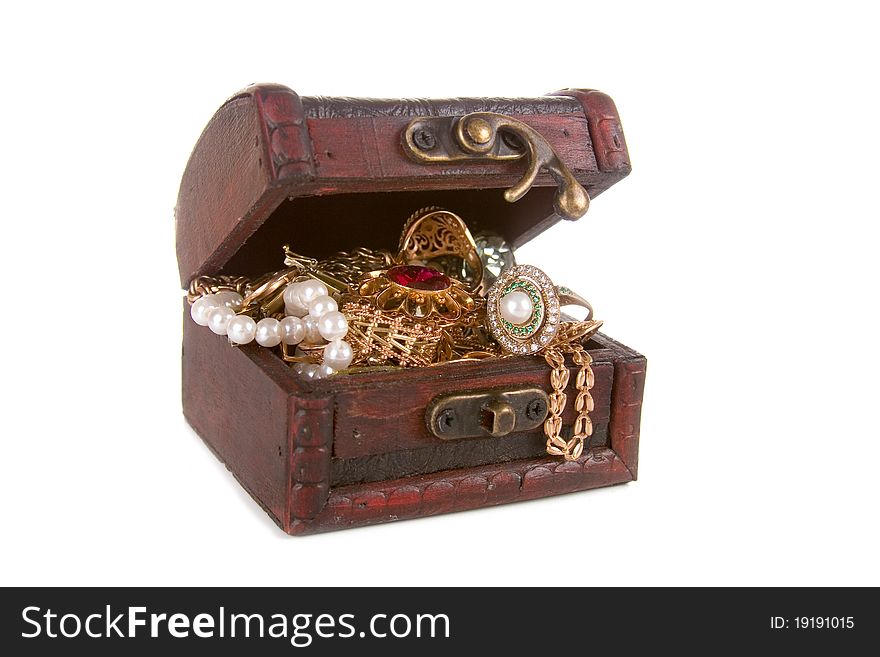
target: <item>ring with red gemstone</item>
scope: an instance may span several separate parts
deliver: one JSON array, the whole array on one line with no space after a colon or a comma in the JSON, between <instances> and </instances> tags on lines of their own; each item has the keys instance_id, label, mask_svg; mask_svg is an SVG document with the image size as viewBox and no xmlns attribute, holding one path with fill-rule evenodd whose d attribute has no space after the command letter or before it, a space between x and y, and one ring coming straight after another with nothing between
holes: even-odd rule
<instances>
[{"instance_id":1,"label":"ring with red gemstone","mask_svg":"<svg viewBox=\"0 0 880 657\"><path fill-rule=\"evenodd\" d=\"M396 265L384 270L369 272L361 279L356 288L357 294L361 299L369 300L380 310L388 312L400 312L416 319L433 319L453 323L476 308L476 303L461 282L431 267L420 265Z\"/></svg>"},{"instance_id":2,"label":"ring with red gemstone","mask_svg":"<svg viewBox=\"0 0 880 657\"><path fill-rule=\"evenodd\" d=\"M588 310L585 320L577 323L597 327L602 323L592 321L592 307L584 298L567 288L555 286L548 276L538 268L527 265L516 265L505 271L489 289L487 300L487 325L493 337L507 352L515 354L533 354L541 352L557 340L563 323L560 306L575 305L584 307Z\"/></svg>"},{"instance_id":3,"label":"ring with red gemstone","mask_svg":"<svg viewBox=\"0 0 880 657\"><path fill-rule=\"evenodd\" d=\"M451 273L470 291L477 291L480 287L484 274L484 266L473 237L463 219L453 212L437 207L427 207L417 211L407 220L400 238L397 262L443 269L445 273Z\"/></svg>"}]
</instances>

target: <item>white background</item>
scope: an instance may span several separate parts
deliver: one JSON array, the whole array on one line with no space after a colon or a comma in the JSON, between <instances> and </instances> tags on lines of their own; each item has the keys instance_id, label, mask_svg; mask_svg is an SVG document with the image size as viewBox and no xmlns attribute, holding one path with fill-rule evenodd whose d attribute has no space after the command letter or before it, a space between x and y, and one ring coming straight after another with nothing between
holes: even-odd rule
<instances>
[{"instance_id":1,"label":"white background","mask_svg":"<svg viewBox=\"0 0 880 657\"><path fill-rule=\"evenodd\" d=\"M351 3L151 3L137 10L124 3L5 3L0 16L2 245L2 469L0 477L1 584L221 585L448 584L880 585L878 530L877 319L878 124L876 19L862 3L765 2L729 3L537 2ZM634 167L632 175L599 198L579 223L560 225L520 251L519 257L589 295L609 334L647 354L649 361L638 483L493 509L297 539L286 537L246 495L184 422L179 405L180 295L174 250L173 212L180 175L201 129L228 95L255 81L280 82L306 94L367 96L538 95L567 86L599 88L612 95L621 113Z\"/></svg>"}]
</instances>

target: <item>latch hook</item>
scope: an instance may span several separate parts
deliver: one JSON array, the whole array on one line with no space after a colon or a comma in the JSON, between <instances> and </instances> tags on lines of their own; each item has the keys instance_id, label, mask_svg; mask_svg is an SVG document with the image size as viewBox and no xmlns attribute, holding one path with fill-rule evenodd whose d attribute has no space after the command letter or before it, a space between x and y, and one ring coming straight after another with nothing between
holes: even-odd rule
<instances>
[{"instance_id":1,"label":"latch hook","mask_svg":"<svg viewBox=\"0 0 880 657\"><path fill-rule=\"evenodd\" d=\"M542 169L546 169L557 183L558 191L554 201L554 210L565 219L574 220L584 215L589 207L589 195L546 140L535 130L526 124L511 117L491 112L474 112L461 117L420 117L412 120L404 132L404 145L410 156L421 162L443 163L465 160L509 160L528 156L528 164L525 174L515 185L504 192L505 201L514 202L522 198L531 187ZM511 134L513 139L499 139L499 133ZM441 127L441 123L450 125Z\"/></svg>"}]
</instances>

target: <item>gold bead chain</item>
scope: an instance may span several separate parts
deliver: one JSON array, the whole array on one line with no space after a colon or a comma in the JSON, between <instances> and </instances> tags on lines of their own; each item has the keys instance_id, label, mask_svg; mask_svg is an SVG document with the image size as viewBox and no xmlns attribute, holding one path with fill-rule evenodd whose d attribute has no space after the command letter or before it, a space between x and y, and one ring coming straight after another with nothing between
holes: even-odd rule
<instances>
[{"instance_id":1,"label":"gold bead chain","mask_svg":"<svg viewBox=\"0 0 880 657\"><path fill-rule=\"evenodd\" d=\"M576 461L583 453L585 445L592 433L593 427L589 414L594 409L594 402L590 391L594 384L594 375L591 366L592 358L578 341L567 344L550 347L545 353L545 360L551 368L550 381L553 392L550 395L550 404L549 413L544 425L544 430L547 437L546 450L549 455L563 456L566 461ZM577 396L575 400L575 409L578 414L574 424L572 438L566 441L561 435L562 427L562 415L567 403L567 396L565 392L571 375L565 364L565 353L571 353L574 363L580 366L576 379Z\"/></svg>"}]
</instances>

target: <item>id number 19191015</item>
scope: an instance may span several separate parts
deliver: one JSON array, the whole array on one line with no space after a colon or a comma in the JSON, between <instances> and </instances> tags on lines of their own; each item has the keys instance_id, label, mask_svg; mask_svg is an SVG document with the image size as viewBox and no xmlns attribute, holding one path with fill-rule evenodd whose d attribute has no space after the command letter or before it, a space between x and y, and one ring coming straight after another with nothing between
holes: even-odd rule
<instances>
[{"instance_id":1,"label":"id number 19191015","mask_svg":"<svg viewBox=\"0 0 880 657\"><path fill-rule=\"evenodd\" d=\"M770 619L770 625L772 629L786 629L792 627L796 629L853 629L855 625L853 616L837 616L815 617L807 616L795 617L792 624L786 617L775 616Z\"/></svg>"},{"instance_id":2,"label":"id number 19191015","mask_svg":"<svg viewBox=\"0 0 880 657\"><path fill-rule=\"evenodd\" d=\"M854 626L854 617L809 617L795 617L795 625L797 629L852 629Z\"/></svg>"}]
</instances>

